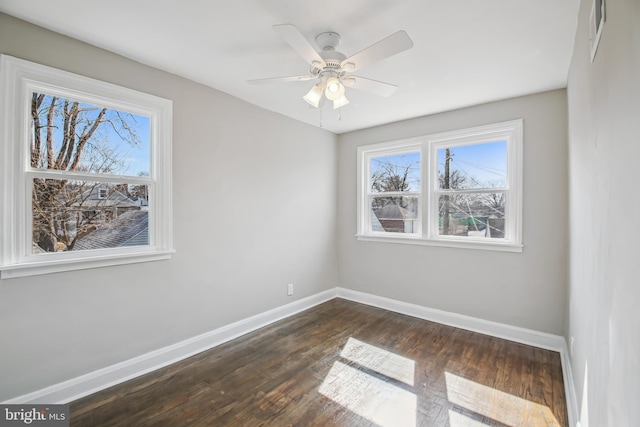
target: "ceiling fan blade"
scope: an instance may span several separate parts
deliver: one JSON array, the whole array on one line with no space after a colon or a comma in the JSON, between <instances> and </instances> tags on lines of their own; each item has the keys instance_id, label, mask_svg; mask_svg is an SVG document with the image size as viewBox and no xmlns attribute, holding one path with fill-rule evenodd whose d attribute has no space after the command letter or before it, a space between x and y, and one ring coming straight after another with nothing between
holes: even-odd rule
<instances>
[{"instance_id":1,"label":"ceiling fan blade","mask_svg":"<svg viewBox=\"0 0 640 427\"><path fill-rule=\"evenodd\" d=\"M356 71L370 64L402 52L412 47L413 42L406 32L401 30L385 38L344 60L341 65L345 71Z\"/></svg>"},{"instance_id":2,"label":"ceiling fan blade","mask_svg":"<svg viewBox=\"0 0 640 427\"><path fill-rule=\"evenodd\" d=\"M252 84L258 84L256 85L262 84L281 83L302 81L306 81L315 79L318 77L309 75L303 76L290 76L286 77L266 78L260 79L248 80L247 83Z\"/></svg>"},{"instance_id":3,"label":"ceiling fan blade","mask_svg":"<svg viewBox=\"0 0 640 427\"><path fill-rule=\"evenodd\" d=\"M309 42L294 25L289 24L273 25L274 30L301 56L311 65L318 68L322 68L326 65L323 59Z\"/></svg>"},{"instance_id":4,"label":"ceiling fan blade","mask_svg":"<svg viewBox=\"0 0 640 427\"><path fill-rule=\"evenodd\" d=\"M380 96L387 97L392 95L399 86L391 84L357 76L348 76L343 79L343 84L348 87L373 93Z\"/></svg>"}]
</instances>

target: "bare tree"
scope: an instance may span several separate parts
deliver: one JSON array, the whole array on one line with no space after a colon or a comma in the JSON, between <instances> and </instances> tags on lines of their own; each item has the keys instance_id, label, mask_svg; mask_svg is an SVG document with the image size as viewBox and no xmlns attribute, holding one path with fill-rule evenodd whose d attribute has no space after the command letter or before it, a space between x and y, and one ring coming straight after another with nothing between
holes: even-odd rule
<instances>
[{"instance_id":1,"label":"bare tree","mask_svg":"<svg viewBox=\"0 0 640 427\"><path fill-rule=\"evenodd\" d=\"M485 204L492 212L496 217L500 218L504 217L505 195L503 192L494 192L496 193L491 193L484 195Z\"/></svg>"},{"instance_id":2,"label":"bare tree","mask_svg":"<svg viewBox=\"0 0 640 427\"><path fill-rule=\"evenodd\" d=\"M485 217L500 218L504 217L505 194L499 191L491 192L471 193L463 192L444 194L439 202L439 208L442 215L442 234L451 234L456 232L451 223L451 218L458 215L467 217L467 226L482 230L490 225ZM449 149L445 149L444 171L439 175L440 189L457 190L462 190L466 188L474 188L478 186L493 188L500 187L499 182L489 182L482 184L474 177L452 166L456 154Z\"/></svg>"},{"instance_id":3,"label":"bare tree","mask_svg":"<svg viewBox=\"0 0 640 427\"><path fill-rule=\"evenodd\" d=\"M122 163L118 153L105 141L100 138L99 129L107 124L124 140L132 144L138 143L139 139L128 122L133 117L129 114L85 104L75 101L33 92L31 103L32 126L31 133L31 154L30 163L33 168L73 172L112 173L118 169ZM67 179L35 178L33 184L32 202L33 210L33 238L35 243L48 253L65 248L71 250L78 239L95 228L96 218L105 214L98 209L88 210L81 208L88 194L92 194L98 184L94 182L71 181Z\"/></svg>"},{"instance_id":4,"label":"bare tree","mask_svg":"<svg viewBox=\"0 0 640 427\"><path fill-rule=\"evenodd\" d=\"M463 188L467 185L469 178L463 174L457 169L452 170L451 163L453 162L455 154L451 152L451 148L445 148L445 154L444 171L439 176L440 188L444 190L455 189L459 189ZM450 226L451 208L460 204L463 195L457 195L445 194L441 202L440 209L443 213L443 230L442 234L451 234Z\"/></svg>"},{"instance_id":5,"label":"bare tree","mask_svg":"<svg viewBox=\"0 0 640 427\"><path fill-rule=\"evenodd\" d=\"M388 159L378 161L378 165L371 177L371 186L373 191L382 193L387 192L404 192L411 190L411 172L417 167L412 161L401 163L403 164L393 162ZM403 197L391 197L383 199L375 199L373 208L380 208L390 203L394 203L406 209L407 203Z\"/></svg>"},{"instance_id":6,"label":"bare tree","mask_svg":"<svg viewBox=\"0 0 640 427\"><path fill-rule=\"evenodd\" d=\"M452 159L450 149L446 148L445 160L444 169L444 174L442 178L442 182L441 189L450 189L450 164ZM443 214L443 234L448 235L450 226L450 195L444 195L443 206L444 211Z\"/></svg>"}]
</instances>

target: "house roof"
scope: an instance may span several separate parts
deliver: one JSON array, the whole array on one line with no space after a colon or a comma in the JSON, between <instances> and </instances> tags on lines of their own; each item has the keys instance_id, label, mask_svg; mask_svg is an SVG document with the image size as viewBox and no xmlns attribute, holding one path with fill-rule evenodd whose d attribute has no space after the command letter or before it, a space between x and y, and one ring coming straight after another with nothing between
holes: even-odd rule
<instances>
[{"instance_id":1,"label":"house roof","mask_svg":"<svg viewBox=\"0 0 640 427\"><path fill-rule=\"evenodd\" d=\"M83 201L82 202L74 203L74 206L85 208L100 207L100 208L111 207L136 207L140 205L121 192L111 190L106 198L99 197L99 191L102 187L96 187L86 191L82 195L77 198Z\"/></svg>"},{"instance_id":2,"label":"house roof","mask_svg":"<svg viewBox=\"0 0 640 427\"><path fill-rule=\"evenodd\" d=\"M144 210L132 210L122 214L115 219L101 226L94 231L79 239L74 246L74 250L79 250L100 249L130 246L144 245L149 244L148 223L148 211Z\"/></svg>"},{"instance_id":3,"label":"house roof","mask_svg":"<svg viewBox=\"0 0 640 427\"><path fill-rule=\"evenodd\" d=\"M370 214L371 225L371 229L372 231L383 232L385 231L384 227L383 227L378 218L372 210Z\"/></svg>"},{"instance_id":4,"label":"house roof","mask_svg":"<svg viewBox=\"0 0 640 427\"><path fill-rule=\"evenodd\" d=\"M396 219L400 220L409 219L414 219L417 217L415 213L413 213L406 209L396 204L392 203L386 205L382 208L375 210L375 214L379 220L391 220Z\"/></svg>"}]
</instances>

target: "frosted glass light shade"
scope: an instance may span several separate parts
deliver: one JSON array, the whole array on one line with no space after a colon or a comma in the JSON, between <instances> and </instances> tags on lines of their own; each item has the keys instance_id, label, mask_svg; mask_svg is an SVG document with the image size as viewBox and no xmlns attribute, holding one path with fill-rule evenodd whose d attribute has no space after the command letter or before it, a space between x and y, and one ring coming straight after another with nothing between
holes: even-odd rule
<instances>
[{"instance_id":1,"label":"frosted glass light shade","mask_svg":"<svg viewBox=\"0 0 640 427\"><path fill-rule=\"evenodd\" d=\"M333 108L336 109L337 109L346 105L349 104L349 100L343 95L342 97L338 99L333 101Z\"/></svg>"},{"instance_id":2,"label":"frosted glass light shade","mask_svg":"<svg viewBox=\"0 0 640 427\"><path fill-rule=\"evenodd\" d=\"M323 93L322 88L320 85L316 85L311 88L311 90L302 98L311 105L316 108L318 108Z\"/></svg>"},{"instance_id":3,"label":"frosted glass light shade","mask_svg":"<svg viewBox=\"0 0 640 427\"><path fill-rule=\"evenodd\" d=\"M336 101L344 96L345 88L337 77L332 77L327 80L326 84L325 95L329 100Z\"/></svg>"}]
</instances>

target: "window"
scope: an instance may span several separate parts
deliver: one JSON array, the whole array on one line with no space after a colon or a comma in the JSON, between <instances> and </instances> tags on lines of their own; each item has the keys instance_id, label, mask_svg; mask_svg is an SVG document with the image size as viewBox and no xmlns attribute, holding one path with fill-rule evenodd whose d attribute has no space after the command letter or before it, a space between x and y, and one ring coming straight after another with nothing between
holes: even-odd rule
<instances>
[{"instance_id":1,"label":"window","mask_svg":"<svg viewBox=\"0 0 640 427\"><path fill-rule=\"evenodd\" d=\"M392 147L381 146L377 149L368 150L365 154L366 182L366 228L373 234L399 233L409 236L419 236L421 229L421 218L422 214L421 203L420 149L419 145L409 143Z\"/></svg>"},{"instance_id":2,"label":"window","mask_svg":"<svg viewBox=\"0 0 640 427\"><path fill-rule=\"evenodd\" d=\"M3 208L0 212L0 229L3 236L0 257L1 278L5 278L169 258L172 252L171 219L171 136L172 102L161 98L3 55L0 66L0 90L2 102L0 109L2 172L0 183Z\"/></svg>"},{"instance_id":3,"label":"window","mask_svg":"<svg viewBox=\"0 0 640 427\"><path fill-rule=\"evenodd\" d=\"M482 248L518 252L522 250L521 228L522 184L522 120L518 120L405 140L358 147L358 239L472 248Z\"/></svg>"}]
</instances>

